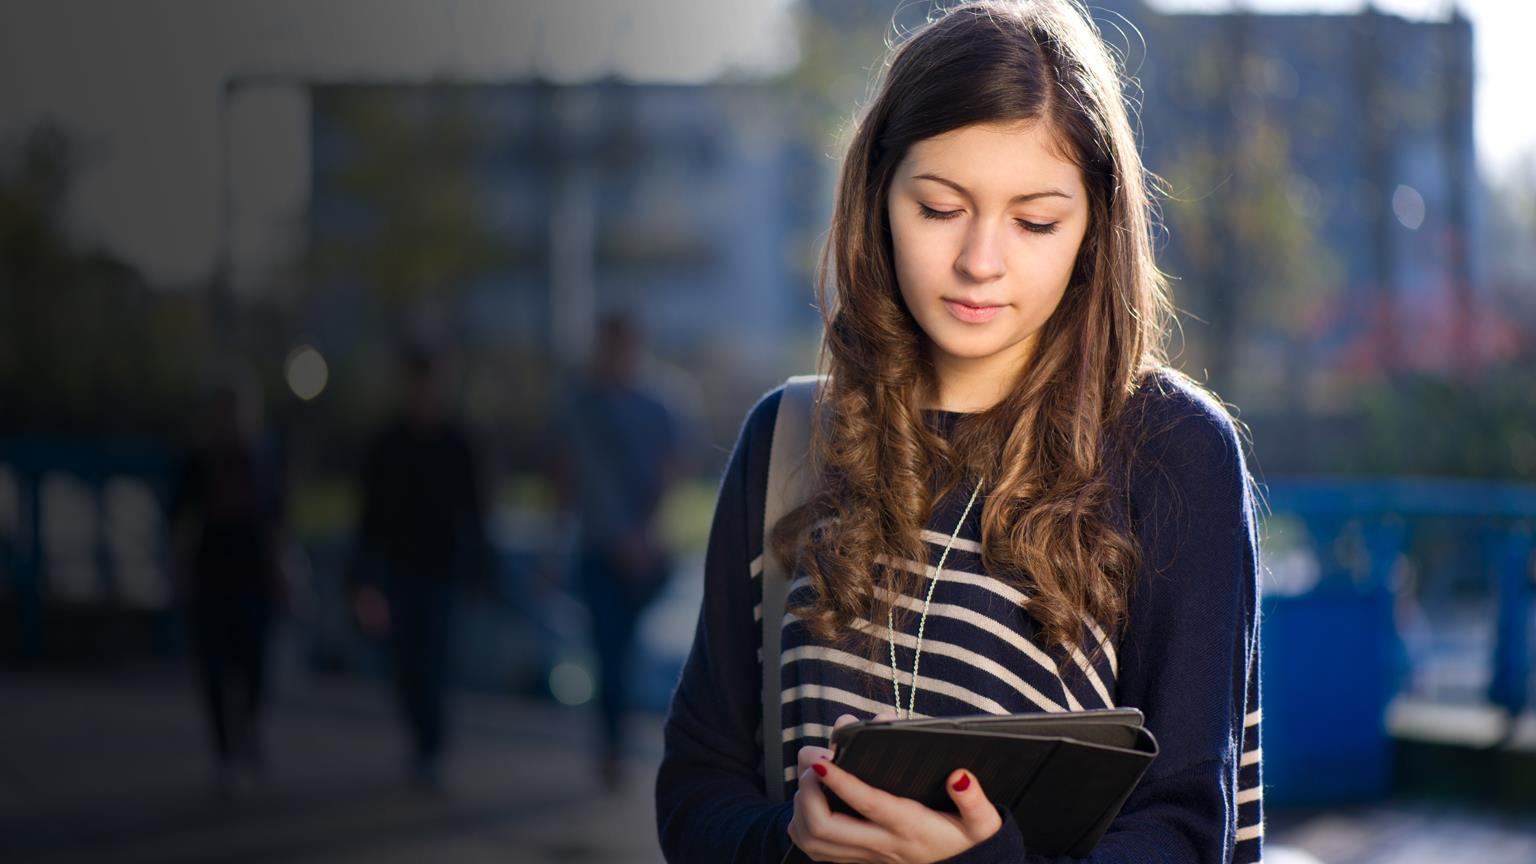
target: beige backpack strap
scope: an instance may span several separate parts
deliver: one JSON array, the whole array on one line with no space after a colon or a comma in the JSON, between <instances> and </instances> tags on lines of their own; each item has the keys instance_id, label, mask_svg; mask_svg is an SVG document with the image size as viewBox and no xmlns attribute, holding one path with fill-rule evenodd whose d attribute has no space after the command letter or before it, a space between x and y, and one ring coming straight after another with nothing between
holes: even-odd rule
<instances>
[{"instance_id":1,"label":"beige backpack strap","mask_svg":"<svg viewBox=\"0 0 1536 864\"><path fill-rule=\"evenodd\" d=\"M767 552L773 526L788 512L803 503L809 493L811 479L807 470L813 407L817 386L825 376L803 375L789 378L784 385L775 420L765 495L762 582L762 731L765 789L771 801L784 801L785 781L782 758L781 623L785 612L791 575L777 558Z\"/></svg>"}]
</instances>

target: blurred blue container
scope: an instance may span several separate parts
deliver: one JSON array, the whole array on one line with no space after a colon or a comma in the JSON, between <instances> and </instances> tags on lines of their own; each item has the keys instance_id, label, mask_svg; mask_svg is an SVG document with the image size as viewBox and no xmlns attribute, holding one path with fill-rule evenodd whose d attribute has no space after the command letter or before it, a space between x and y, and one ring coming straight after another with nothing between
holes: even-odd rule
<instances>
[{"instance_id":1,"label":"blurred blue container","mask_svg":"<svg viewBox=\"0 0 1536 864\"><path fill-rule=\"evenodd\" d=\"M1393 743L1386 731L1385 714L1394 689L1392 594L1384 589L1357 591L1329 587L1298 596L1265 597L1262 606L1263 773L1266 802L1282 806L1325 806L1382 798L1390 791L1393 778Z\"/></svg>"}]
</instances>

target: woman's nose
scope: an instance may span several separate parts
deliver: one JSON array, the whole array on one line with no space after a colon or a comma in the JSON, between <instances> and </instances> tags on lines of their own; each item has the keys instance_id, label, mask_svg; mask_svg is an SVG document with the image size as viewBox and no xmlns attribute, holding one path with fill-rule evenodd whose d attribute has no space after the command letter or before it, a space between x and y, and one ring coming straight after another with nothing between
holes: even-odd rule
<instances>
[{"instance_id":1,"label":"woman's nose","mask_svg":"<svg viewBox=\"0 0 1536 864\"><path fill-rule=\"evenodd\" d=\"M991 281L1002 276L1005 272L1002 243L997 227L983 220L975 220L967 232L964 245L955 262L956 270L971 280L979 282Z\"/></svg>"}]
</instances>

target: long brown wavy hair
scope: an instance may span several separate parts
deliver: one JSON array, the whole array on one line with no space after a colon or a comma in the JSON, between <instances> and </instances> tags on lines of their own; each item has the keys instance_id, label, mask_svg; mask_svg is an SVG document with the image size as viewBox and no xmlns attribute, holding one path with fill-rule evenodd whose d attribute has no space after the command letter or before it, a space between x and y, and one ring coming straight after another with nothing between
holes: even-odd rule
<instances>
[{"instance_id":1,"label":"long brown wavy hair","mask_svg":"<svg viewBox=\"0 0 1536 864\"><path fill-rule=\"evenodd\" d=\"M1174 312L1152 248L1156 213L1134 138L1118 67L1083 8L1067 0L986 0L955 6L890 49L877 90L858 121L841 168L830 233L821 255L817 291L825 327L818 366L829 376L818 397L810 455L815 492L773 528L771 552L806 573L814 598L791 609L819 640L848 647L861 644L870 660L881 660L884 627L861 632L856 623L910 614L874 590L877 563L930 561L921 533L934 505L965 483L985 482L981 505L982 562L987 572L1020 588L1061 673L1076 646L1096 661L1105 645L1091 634L1090 621L1113 633L1124 624L1131 580L1141 556L1116 497L1135 446L1119 434L1129 401L1150 372L1167 369L1164 340ZM1081 171L1089 201L1089 222L1064 298L1037 335L1034 353L1003 400L984 412L961 416L947 440L925 424L922 412L938 393L928 339L906 307L896 281L886 199L897 166L914 143L973 123L1043 121ZM889 565L884 585L897 595L919 596L926 575Z\"/></svg>"}]
</instances>

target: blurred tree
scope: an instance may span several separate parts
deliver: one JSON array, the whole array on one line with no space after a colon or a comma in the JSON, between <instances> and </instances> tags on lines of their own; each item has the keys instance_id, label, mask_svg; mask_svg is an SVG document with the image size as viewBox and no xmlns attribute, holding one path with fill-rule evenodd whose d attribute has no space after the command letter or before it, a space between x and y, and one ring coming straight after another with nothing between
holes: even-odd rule
<instances>
[{"instance_id":1,"label":"blurred tree","mask_svg":"<svg viewBox=\"0 0 1536 864\"><path fill-rule=\"evenodd\" d=\"M1318 309L1339 291L1343 269L1314 230L1316 216L1302 191L1308 183L1291 162L1288 134L1274 118L1258 116L1246 134L1237 137L1234 157L1220 160L1213 142L1196 138L1165 174L1171 189L1168 208L1186 260L1198 270L1175 284L1181 307L1207 314L1209 327L1193 330L1194 356L1208 359L1208 369L1230 369L1229 385L1216 384L1223 396L1256 409L1305 409L1306 379L1313 366L1309 353ZM1207 195L1192 195L1189 190L1208 189L1225 168L1229 181Z\"/></svg>"},{"instance_id":2,"label":"blurred tree","mask_svg":"<svg viewBox=\"0 0 1536 864\"><path fill-rule=\"evenodd\" d=\"M1349 463L1368 473L1473 477L1507 481L1536 482L1536 374L1536 368L1528 362L1507 364L1485 370L1472 385L1449 373L1411 373L1365 382L1357 389L1358 404L1366 422L1362 435L1352 445Z\"/></svg>"},{"instance_id":3,"label":"blurred tree","mask_svg":"<svg viewBox=\"0 0 1536 864\"><path fill-rule=\"evenodd\" d=\"M394 354L401 339L421 337L455 347L451 366L464 374L480 424L495 423L499 411L510 410L505 392L488 390L484 382L526 358L517 352L464 337L474 307L465 301L474 282L493 278L517 252L511 239L497 235L497 221L480 181L503 159L481 89L462 86L319 86L312 91L314 115L325 122L315 146L318 159L334 160L318 169L316 195L327 209L312 214L305 266L309 289L292 315L305 331L317 332L330 349L333 388L322 411L327 441L317 443L319 462L346 471L356 442L394 396L386 370L394 368Z\"/></svg>"},{"instance_id":4,"label":"blurred tree","mask_svg":"<svg viewBox=\"0 0 1536 864\"><path fill-rule=\"evenodd\" d=\"M440 87L425 92L404 88L347 87L315 89L316 112L328 114L349 140L345 143L346 160L335 177L333 190L359 218L349 225L329 224L313 235L310 252L314 285L337 279L358 279L391 313L409 316L427 306L454 305L466 282L491 272L506 256L506 244L491 231L492 221L477 183L481 168L493 161L492 137L484 128L483 103L473 100L473 88Z\"/></svg>"},{"instance_id":5,"label":"blurred tree","mask_svg":"<svg viewBox=\"0 0 1536 864\"><path fill-rule=\"evenodd\" d=\"M132 267L109 255L80 245L70 237L65 222L65 204L79 152L58 127L38 126L19 139L0 156L0 405L0 434L11 436L65 435L103 437L168 434L178 431L185 401L197 383L199 360L212 349L203 297L159 290L146 283Z\"/></svg>"},{"instance_id":6,"label":"blurred tree","mask_svg":"<svg viewBox=\"0 0 1536 864\"><path fill-rule=\"evenodd\" d=\"M1306 408L1308 374L1314 367L1309 356L1318 309L1340 292L1343 268L1313 227L1322 222L1311 183L1295 163L1284 111L1268 104L1272 60L1252 49L1251 16L1240 12L1221 18L1219 49L1193 55L1176 68L1174 101L1196 116L1226 117L1225 123L1191 123L1179 129L1178 159L1155 167L1167 180L1168 214L1176 244L1175 261L1190 272L1175 272L1175 302L1205 326L1189 329L1185 367L1214 386L1223 397L1255 410L1294 411ZM1173 41L1172 34L1153 33L1152 41ZM1173 27L1171 19L1158 19L1153 27Z\"/></svg>"}]
</instances>

